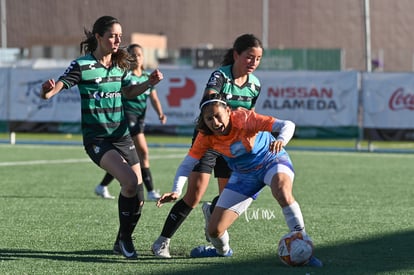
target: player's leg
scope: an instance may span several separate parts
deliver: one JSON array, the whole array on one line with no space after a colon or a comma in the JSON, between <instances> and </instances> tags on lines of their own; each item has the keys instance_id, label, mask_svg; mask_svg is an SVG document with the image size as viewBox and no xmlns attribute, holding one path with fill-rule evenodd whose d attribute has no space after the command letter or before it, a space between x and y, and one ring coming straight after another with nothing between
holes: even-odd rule
<instances>
[{"instance_id":1,"label":"player's leg","mask_svg":"<svg viewBox=\"0 0 414 275\"><path fill-rule=\"evenodd\" d=\"M169 250L170 240L175 233L190 213L194 207L198 205L208 186L211 173L215 163L216 154L212 154L209 150L194 168L188 179L188 185L187 190L182 199L178 200L171 209L165 221L161 234L153 244L152 246L152 250L155 256L166 258L171 258Z\"/></svg>"},{"instance_id":2,"label":"player's leg","mask_svg":"<svg viewBox=\"0 0 414 275\"><path fill-rule=\"evenodd\" d=\"M133 138L139 158L140 158L142 178L143 178L143 182L147 191L147 199L152 201L160 199L160 194L156 191L154 189L153 179L151 174L149 157L149 151L146 139L143 131L135 135Z\"/></svg>"},{"instance_id":3,"label":"player's leg","mask_svg":"<svg viewBox=\"0 0 414 275\"><path fill-rule=\"evenodd\" d=\"M103 142L103 146L98 150L94 150L94 147L89 148L88 154L92 154L96 151L102 152L102 156L99 161L99 165L118 180L121 186L121 189L118 201L118 214L120 224L115 244L119 243L120 250L126 258L136 258L137 256L132 240L132 234L141 215L141 210L144 203L142 184L142 177L140 171L140 167L138 155L132 145L133 143L129 136L121 140L113 143Z\"/></svg>"},{"instance_id":4,"label":"player's leg","mask_svg":"<svg viewBox=\"0 0 414 275\"><path fill-rule=\"evenodd\" d=\"M252 201L252 198L229 189L224 189L211 216L208 230L209 238L214 247L208 246L199 246L193 249L190 254L193 257L207 257L228 256L232 256L233 252L229 244L229 235L227 230L234 222L250 205Z\"/></svg>"},{"instance_id":5,"label":"player's leg","mask_svg":"<svg viewBox=\"0 0 414 275\"><path fill-rule=\"evenodd\" d=\"M292 192L293 186L294 174L290 160L284 164L279 164L274 166L267 171L265 178L265 183L270 185L273 197L277 200L282 209L283 214L287 225L290 231L305 231L305 226L303 216L301 211L300 206L294 197ZM313 255L307 265L318 267L322 267L324 263L314 256ZM269 177L271 179L269 184Z\"/></svg>"}]
</instances>

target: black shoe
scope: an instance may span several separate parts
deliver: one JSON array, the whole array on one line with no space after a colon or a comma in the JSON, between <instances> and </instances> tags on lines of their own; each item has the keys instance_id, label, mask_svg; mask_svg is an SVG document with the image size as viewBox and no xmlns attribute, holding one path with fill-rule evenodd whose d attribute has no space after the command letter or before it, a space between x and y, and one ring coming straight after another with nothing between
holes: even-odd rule
<instances>
[{"instance_id":1,"label":"black shoe","mask_svg":"<svg viewBox=\"0 0 414 275\"><path fill-rule=\"evenodd\" d=\"M119 239L118 245L119 249L119 250L125 258L130 259L136 259L138 256L136 251L131 237L123 239ZM114 246L114 253L115 251L115 244Z\"/></svg>"}]
</instances>

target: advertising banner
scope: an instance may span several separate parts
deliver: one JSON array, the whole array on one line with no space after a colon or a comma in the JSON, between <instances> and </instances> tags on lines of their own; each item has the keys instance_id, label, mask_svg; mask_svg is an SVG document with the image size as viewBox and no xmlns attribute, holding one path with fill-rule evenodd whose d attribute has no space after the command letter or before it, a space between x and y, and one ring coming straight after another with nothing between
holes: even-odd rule
<instances>
[{"instance_id":1,"label":"advertising banner","mask_svg":"<svg viewBox=\"0 0 414 275\"><path fill-rule=\"evenodd\" d=\"M364 128L400 129L414 129L414 75L411 73L364 73L362 76L363 100L363 122Z\"/></svg>"}]
</instances>

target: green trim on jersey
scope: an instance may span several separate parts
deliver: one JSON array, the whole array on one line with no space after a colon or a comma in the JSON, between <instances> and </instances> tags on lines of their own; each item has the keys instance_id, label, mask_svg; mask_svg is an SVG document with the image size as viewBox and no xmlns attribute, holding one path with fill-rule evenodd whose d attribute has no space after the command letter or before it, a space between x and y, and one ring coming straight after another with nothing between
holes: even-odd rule
<instances>
[{"instance_id":1,"label":"green trim on jersey","mask_svg":"<svg viewBox=\"0 0 414 275\"><path fill-rule=\"evenodd\" d=\"M125 112L137 116L138 119L144 119L145 117L146 112L147 108L147 100L150 95L154 89L155 88L148 88L145 92L137 96L136 98L132 99L127 99L123 97L122 100ZM141 76L134 75L136 74L131 73L131 84L139 84L148 80L149 78L149 73L144 71L143 72Z\"/></svg>"},{"instance_id":2,"label":"green trim on jersey","mask_svg":"<svg viewBox=\"0 0 414 275\"><path fill-rule=\"evenodd\" d=\"M89 54L74 60L71 65L59 79L65 84L66 88L76 85L78 85L81 99L81 108L82 116L81 120L83 137L85 145L89 143L96 138L117 139L129 134L129 130L125 117L122 102L121 87L130 85L130 75L118 67L114 66L107 68L97 61L93 55Z\"/></svg>"},{"instance_id":3,"label":"green trim on jersey","mask_svg":"<svg viewBox=\"0 0 414 275\"><path fill-rule=\"evenodd\" d=\"M226 94L226 100L229 106L234 109L241 107L248 109L254 108L261 89L261 85L259 79L255 75L251 74L248 75L248 80L243 86L239 86L234 83L234 79L232 73L232 65L228 65L219 68L213 75L218 71L224 78L224 82L221 90L217 91L219 93Z\"/></svg>"}]
</instances>

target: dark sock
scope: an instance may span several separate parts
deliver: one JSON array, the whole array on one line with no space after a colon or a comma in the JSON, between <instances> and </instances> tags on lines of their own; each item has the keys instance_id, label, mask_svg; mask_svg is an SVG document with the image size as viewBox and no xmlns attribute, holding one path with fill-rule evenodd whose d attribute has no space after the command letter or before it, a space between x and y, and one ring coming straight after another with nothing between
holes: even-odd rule
<instances>
[{"instance_id":1,"label":"dark sock","mask_svg":"<svg viewBox=\"0 0 414 275\"><path fill-rule=\"evenodd\" d=\"M168 238L171 238L192 210L191 206L190 208L182 199L178 201L177 201L171 209L169 215L168 215L161 233L161 236Z\"/></svg>"},{"instance_id":2,"label":"dark sock","mask_svg":"<svg viewBox=\"0 0 414 275\"><path fill-rule=\"evenodd\" d=\"M132 216L131 225L131 234L133 233L138 222L141 216L142 210L144 203L144 197L143 184L141 184L138 186L137 195L137 203L134 212Z\"/></svg>"},{"instance_id":3,"label":"dark sock","mask_svg":"<svg viewBox=\"0 0 414 275\"><path fill-rule=\"evenodd\" d=\"M111 174L107 173L106 173L100 184L102 186L108 186L110 183L114 178Z\"/></svg>"},{"instance_id":4,"label":"dark sock","mask_svg":"<svg viewBox=\"0 0 414 275\"><path fill-rule=\"evenodd\" d=\"M150 168L141 168L141 170L143 181L148 192L153 191L154 187L153 186L153 182L151 173Z\"/></svg>"},{"instance_id":5,"label":"dark sock","mask_svg":"<svg viewBox=\"0 0 414 275\"><path fill-rule=\"evenodd\" d=\"M219 198L219 195L217 195L212 201L210 207L210 213L212 213L214 209Z\"/></svg>"},{"instance_id":6,"label":"dark sock","mask_svg":"<svg viewBox=\"0 0 414 275\"><path fill-rule=\"evenodd\" d=\"M118 201L119 221L120 225L119 230L121 240L122 239L131 237L133 228L132 226L133 220L133 215L136 209L138 198L139 197L135 196L131 198L127 198L120 194L119 197Z\"/></svg>"}]
</instances>

